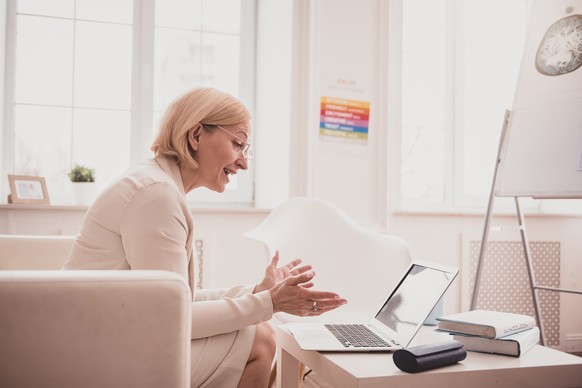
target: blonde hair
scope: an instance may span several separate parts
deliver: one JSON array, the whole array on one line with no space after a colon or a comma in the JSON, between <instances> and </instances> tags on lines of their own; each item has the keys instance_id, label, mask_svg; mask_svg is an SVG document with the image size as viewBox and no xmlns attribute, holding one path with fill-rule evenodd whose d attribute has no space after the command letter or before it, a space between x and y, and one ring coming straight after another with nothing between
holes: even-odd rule
<instances>
[{"instance_id":1,"label":"blonde hair","mask_svg":"<svg viewBox=\"0 0 582 388\"><path fill-rule=\"evenodd\" d=\"M198 124L219 125L226 125L249 124L251 117L250 112L240 101L228 93L210 87L200 87L190 91L173 101L166 110L162 118L158 134L152 145L151 149L156 156L170 156L176 158L178 162L186 167L195 169L199 167L198 163L194 160L190 151L188 136L188 131ZM207 129L203 125L203 131Z\"/></svg>"}]
</instances>

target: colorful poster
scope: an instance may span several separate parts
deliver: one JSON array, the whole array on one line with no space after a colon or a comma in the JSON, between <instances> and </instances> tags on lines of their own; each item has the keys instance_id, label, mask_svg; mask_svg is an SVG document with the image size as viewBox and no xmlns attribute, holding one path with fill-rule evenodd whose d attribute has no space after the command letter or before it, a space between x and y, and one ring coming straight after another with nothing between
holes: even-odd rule
<instances>
[{"instance_id":1,"label":"colorful poster","mask_svg":"<svg viewBox=\"0 0 582 388\"><path fill-rule=\"evenodd\" d=\"M370 104L369 102L322 96L320 106L320 135L338 138L363 140L367 142L368 138Z\"/></svg>"}]
</instances>

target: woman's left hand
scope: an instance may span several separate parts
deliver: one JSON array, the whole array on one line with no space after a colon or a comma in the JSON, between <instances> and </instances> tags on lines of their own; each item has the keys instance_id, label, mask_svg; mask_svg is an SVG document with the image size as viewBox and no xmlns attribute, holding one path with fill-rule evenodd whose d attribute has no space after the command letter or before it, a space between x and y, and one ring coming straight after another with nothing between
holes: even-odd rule
<instances>
[{"instance_id":1,"label":"woman's left hand","mask_svg":"<svg viewBox=\"0 0 582 388\"><path fill-rule=\"evenodd\" d=\"M254 293L270 289L283 280L291 276L295 276L306 272L312 269L311 265L298 266L302 263L302 259L295 259L281 267L277 267L279 260L279 253L277 250L270 264L266 267L264 279L256 286ZM307 288L310 287L314 284L309 283L302 286Z\"/></svg>"}]
</instances>

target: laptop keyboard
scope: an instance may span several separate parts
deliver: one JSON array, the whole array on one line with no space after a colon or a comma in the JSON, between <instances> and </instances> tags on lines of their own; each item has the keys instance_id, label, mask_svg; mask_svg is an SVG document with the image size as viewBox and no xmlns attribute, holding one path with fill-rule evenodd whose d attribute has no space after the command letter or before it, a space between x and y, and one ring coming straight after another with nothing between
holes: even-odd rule
<instances>
[{"instance_id":1,"label":"laptop keyboard","mask_svg":"<svg viewBox=\"0 0 582 388\"><path fill-rule=\"evenodd\" d=\"M325 326L340 342L345 347L389 347L392 346L371 331L366 325L358 324L325 324Z\"/></svg>"}]
</instances>

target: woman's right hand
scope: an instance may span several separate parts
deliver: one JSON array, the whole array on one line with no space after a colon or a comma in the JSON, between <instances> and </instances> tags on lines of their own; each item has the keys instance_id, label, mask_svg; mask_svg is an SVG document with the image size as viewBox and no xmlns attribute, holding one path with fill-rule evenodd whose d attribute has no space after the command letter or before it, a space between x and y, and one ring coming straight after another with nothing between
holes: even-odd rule
<instances>
[{"instance_id":1,"label":"woman's right hand","mask_svg":"<svg viewBox=\"0 0 582 388\"><path fill-rule=\"evenodd\" d=\"M272 299L274 312L285 312L293 315L302 316L317 316L346 304L347 300L340 297L337 293L324 291L319 291L311 289L313 285L312 280L315 275L312 271L293 276L290 276L277 284L269 290Z\"/></svg>"}]
</instances>

